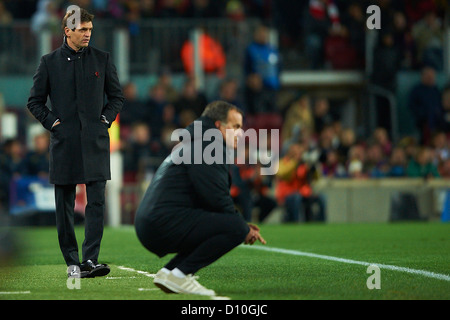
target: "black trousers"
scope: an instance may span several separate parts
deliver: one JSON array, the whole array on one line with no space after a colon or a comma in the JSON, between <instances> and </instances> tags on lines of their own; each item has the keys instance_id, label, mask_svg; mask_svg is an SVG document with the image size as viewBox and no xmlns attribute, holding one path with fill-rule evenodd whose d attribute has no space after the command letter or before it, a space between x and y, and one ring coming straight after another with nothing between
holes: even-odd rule
<instances>
[{"instance_id":1,"label":"black trousers","mask_svg":"<svg viewBox=\"0 0 450 320\"><path fill-rule=\"evenodd\" d=\"M60 248L67 265L80 265L78 250L78 246L74 230L74 213L76 190L76 184L72 185L55 185L56 223ZM103 235L104 223L105 199L105 191L106 181L95 181L86 183L87 204L85 210L85 238L82 247L82 261L91 260L98 260L101 240Z\"/></svg>"},{"instance_id":2,"label":"black trousers","mask_svg":"<svg viewBox=\"0 0 450 320\"><path fill-rule=\"evenodd\" d=\"M168 240L159 238L156 234L160 234L161 230L157 232L152 232L152 228L159 228L154 225L147 225L137 222L136 227L138 237L147 249L161 256L160 252L168 252L177 253L174 258L167 263L165 267L170 270L177 268L186 274L193 274L202 268L209 265L240 244L243 243L249 231L249 227L242 217L237 214L228 214L208 212L202 211L201 217L193 229L185 232L182 230L178 231L180 241L173 247L175 239Z\"/></svg>"}]
</instances>

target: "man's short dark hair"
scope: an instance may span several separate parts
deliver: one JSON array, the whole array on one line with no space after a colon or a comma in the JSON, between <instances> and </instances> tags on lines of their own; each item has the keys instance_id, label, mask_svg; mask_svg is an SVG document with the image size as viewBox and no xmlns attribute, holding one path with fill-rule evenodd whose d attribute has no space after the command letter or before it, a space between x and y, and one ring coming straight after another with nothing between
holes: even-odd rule
<instances>
[{"instance_id":1,"label":"man's short dark hair","mask_svg":"<svg viewBox=\"0 0 450 320\"><path fill-rule=\"evenodd\" d=\"M94 15L89 13L86 9L80 8L80 22L83 23L88 22L92 22L94 18ZM65 28L67 25L67 20L76 12L73 10L71 11L67 11L62 21L61 27L64 34L65 34ZM73 32L76 29L72 29Z\"/></svg>"},{"instance_id":2,"label":"man's short dark hair","mask_svg":"<svg viewBox=\"0 0 450 320\"><path fill-rule=\"evenodd\" d=\"M214 101L208 104L202 114L202 116L205 116L210 118L214 121L228 122L228 112L231 110L235 110L242 114L243 116L243 111L234 105L225 101L217 100L219 101Z\"/></svg>"}]
</instances>

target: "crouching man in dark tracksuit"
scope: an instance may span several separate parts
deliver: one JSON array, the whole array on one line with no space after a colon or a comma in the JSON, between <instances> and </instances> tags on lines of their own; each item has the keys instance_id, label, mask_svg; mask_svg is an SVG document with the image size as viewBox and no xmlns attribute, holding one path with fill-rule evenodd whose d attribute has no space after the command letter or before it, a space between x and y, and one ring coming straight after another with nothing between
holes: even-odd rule
<instances>
[{"instance_id":1,"label":"crouching man in dark tracksuit","mask_svg":"<svg viewBox=\"0 0 450 320\"><path fill-rule=\"evenodd\" d=\"M230 192L231 180L226 148L237 148L237 135L226 134L242 128L243 118L242 112L235 106L223 101L215 101L207 105L201 117L186 128L181 142L164 161L155 174L136 213L135 226L138 238L147 249L161 258L169 253L178 253L155 275L154 284L167 293L186 293L204 295L215 295L215 292L202 286L193 275L200 269L209 265L240 244L253 244L256 240L265 243L259 232L259 228L251 224L247 224L240 213L236 211ZM217 148L219 142L221 154L215 154L214 161L207 158L213 142ZM212 132L217 140L203 138Z\"/></svg>"}]
</instances>

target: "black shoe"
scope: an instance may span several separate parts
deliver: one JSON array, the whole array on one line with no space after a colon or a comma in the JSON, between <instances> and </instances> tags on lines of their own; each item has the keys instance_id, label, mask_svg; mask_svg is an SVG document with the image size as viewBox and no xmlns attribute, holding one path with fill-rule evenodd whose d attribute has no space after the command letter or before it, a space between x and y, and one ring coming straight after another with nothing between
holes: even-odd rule
<instances>
[{"instance_id":1,"label":"black shoe","mask_svg":"<svg viewBox=\"0 0 450 320\"><path fill-rule=\"evenodd\" d=\"M88 276L90 272L86 271L81 271L80 266L78 265L70 265L69 267L68 265L67 272L68 278L84 278Z\"/></svg>"},{"instance_id":2,"label":"black shoe","mask_svg":"<svg viewBox=\"0 0 450 320\"><path fill-rule=\"evenodd\" d=\"M100 264L96 261L88 260L80 264L81 273L82 272L86 272L88 273L86 277L91 278L101 276L105 276L110 273L110 268L108 265L104 264Z\"/></svg>"}]
</instances>

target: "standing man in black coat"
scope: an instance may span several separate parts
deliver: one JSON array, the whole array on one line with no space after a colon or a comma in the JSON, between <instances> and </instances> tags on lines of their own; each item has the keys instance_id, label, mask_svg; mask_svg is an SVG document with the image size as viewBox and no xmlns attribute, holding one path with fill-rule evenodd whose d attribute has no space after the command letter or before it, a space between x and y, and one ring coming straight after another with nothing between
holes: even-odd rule
<instances>
[{"instance_id":1,"label":"standing man in black coat","mask_svg":"<svg viewBox=\"0 0 450 320\"><path fill-rule=\"evenodd\" d=\"M138 238L147 249L160 257L170 253L178 254L156 274L153 282L165 292L186 293L204 295L215 295L214 291L206 288L198 283L193 275L202 268L209 265L243 242L251 245L257 240L265 243L256 226L247 223L240 213L236 211L230 192L231 180L229 160L227 161L227 147L237 149L237 134L227 135L227 131L232 133L242 128L243 118L241 111L235 106L223 101L214 101L207 105L201 117L186 128L183 135L183 140L164 161L155 174L136 213L135 226ZM215 162L205 158L214 144L222 148L215 149ZM215 133L215 139L203 141L205 134ZM185 160L181 162L179 156Z\"/></svg>"},{"instance_id":2,"label":"standing man in black coat","mask_svg":"<svg viewBox=\"0 0 450 320\"><path fill-rule=\"evenodd\" d=\"M115 68L108 53L89 46L94 16L83 9L68 10L62 22L64 40L61 47L41 58L40 64L33 78L34 83L31 89L27 107L33 115L51 134L50 148L49 179L55 187L56 219L59 243L64 259L70 270L69 276L91 277L107 275L110 270L108 266L97 262L103 231L105 203L105 192L106 180L111 180L110 167L110 145L108 129L121 110L124 98ZM82 248L82 263L79 262L78 247L74 231L74 204L77 184L86 184L87 202L85 213L85 238ZM51 108L46 105L48 96L50 98ZM105 94L108 100L105 104Z\"/></svg>"}]
</instances>

